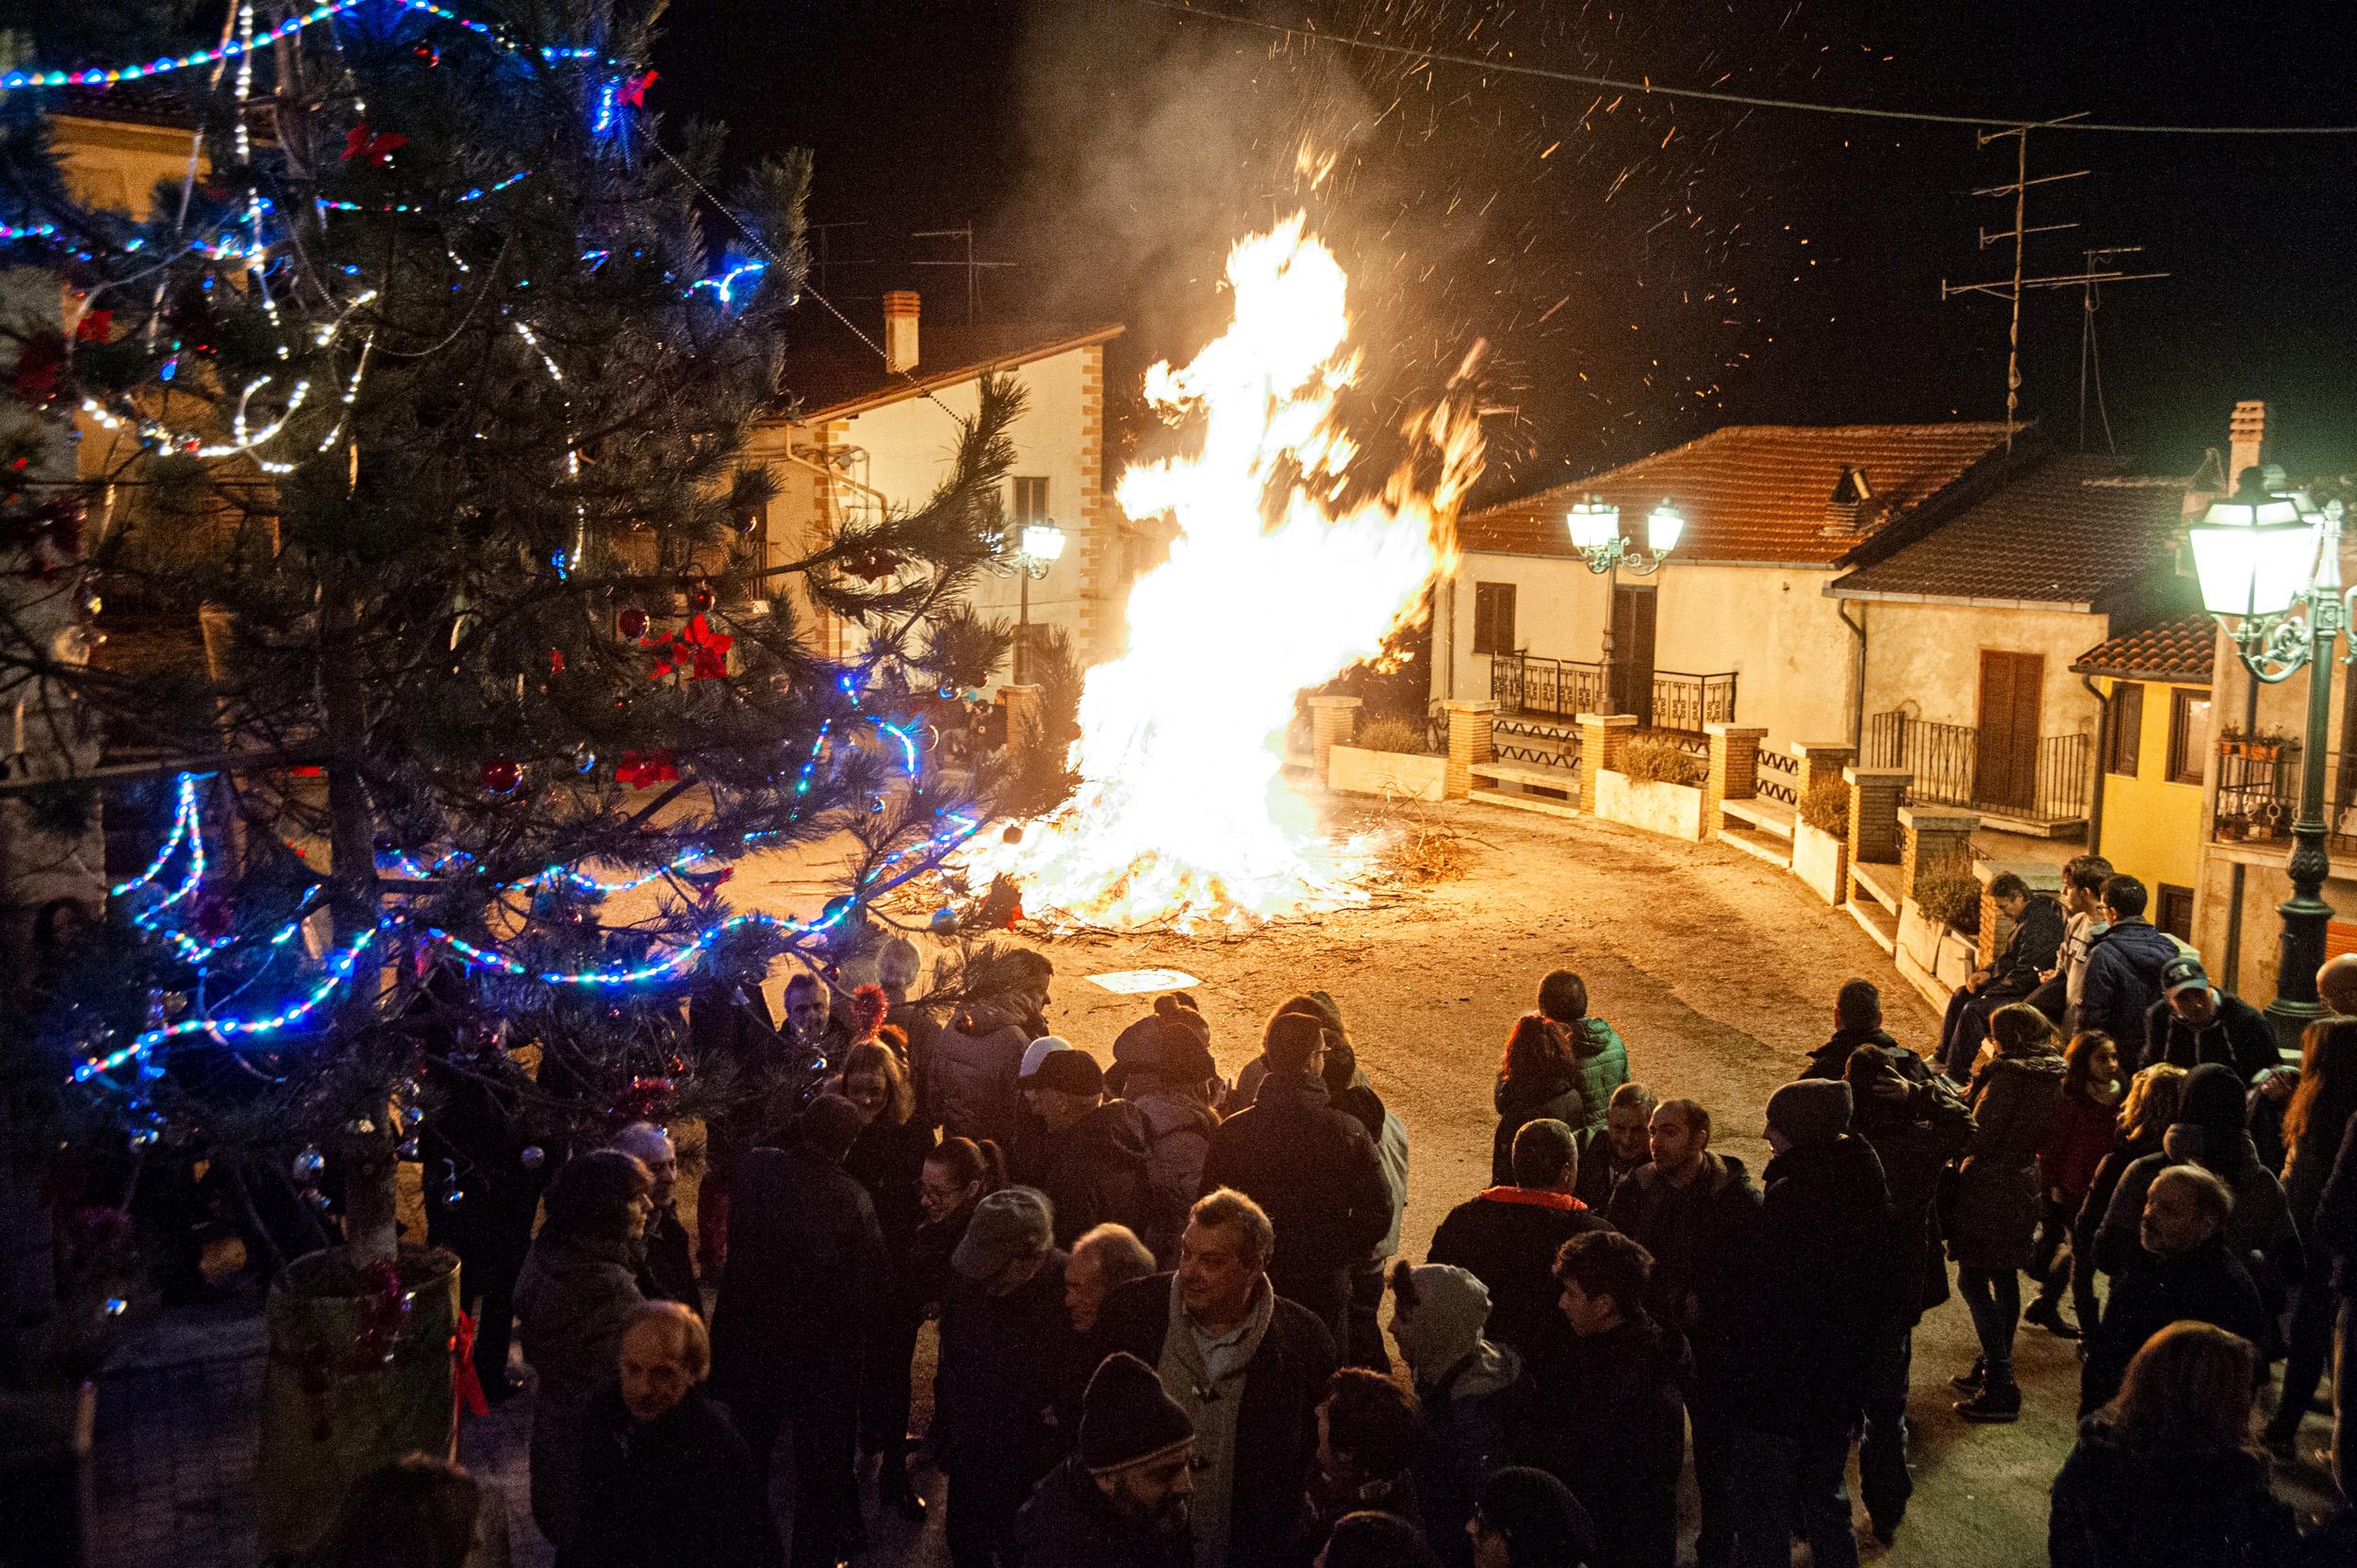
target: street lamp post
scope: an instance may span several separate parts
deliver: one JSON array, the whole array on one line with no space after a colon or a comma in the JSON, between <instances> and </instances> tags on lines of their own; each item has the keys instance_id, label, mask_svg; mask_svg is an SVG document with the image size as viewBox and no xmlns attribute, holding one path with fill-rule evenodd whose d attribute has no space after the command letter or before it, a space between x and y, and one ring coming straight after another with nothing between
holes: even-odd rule
<instances>
[{"instance_id":1,"label":"street lamp post","mask_svg":"<svg viewBox=\"0 0 2357 1568\"><path fill-rule=\"evenodd\" d=\"M2343 505L2336 499L2317 512L2303 492L2272 493L2246 479L2232 500L2217 503L2188 534L2205 609L2225 626L2242 663L2257 682L2278 684L2305 668L2310 674L2299 809L2287 867L2293 895L2279 907L2282 922L2277 994L2265 1010L2285 1048L2296 1046L2300 1031L2322 1012L2315 978L2325 958L2327 924L2333 911L2319 896L2330 870L2324 806L2334 644L2349 621L2353 591L2342 588L2339 555Z\"/></svg>"},{"instance_id":2,"label":"street lamp post","mask_svg":"<svg viewBox=\"0 0 2357 1568\"><path fill-rule=\"evenodd\" d=\"M1645 576L1657 571L1677 545L1687 520L1666 497L1646 518L1646 548L1640 550L1621 534L1619 507L1592 494L1572 507L1566 520L1572 542L1592 573L1607 575L1602 669L1607 702L1618 701L1612 688L1616 652L1612 631L1618 572L1624 568L1633 575Z\"/></svg>"},{"instance_id":3,"label":"street lamp post","mask_svg":"<svg viewBox=\"0 0 2357 1568\"><path fill-rule=\"evenodd\" d=\"M1029 585L1031 581L1045 578L1064 549L1067 536L1051 520L1042 520L1022 525L1014 568L1019 582L1019 611L1018 633L1014 660L1014 685L1028 684Z\"/></svg>"}]
</instances>

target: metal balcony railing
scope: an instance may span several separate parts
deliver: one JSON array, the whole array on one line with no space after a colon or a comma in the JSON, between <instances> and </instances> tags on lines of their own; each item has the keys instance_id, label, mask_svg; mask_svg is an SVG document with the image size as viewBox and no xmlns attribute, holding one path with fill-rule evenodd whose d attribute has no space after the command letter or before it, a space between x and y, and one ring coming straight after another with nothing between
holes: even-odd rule
<instances>
[{"instance_id":1,"label":"metal balcony railing","mask_svg":"<svg viewBox=\"0 0 2357 1568\"><path fill-rule=\"evenodd\" d=\"M1609 669L1603 664L1544 658L1518 652L1491 654L1491 697L1504 712L1552 716L1568 719L1581 713L1616 712ZM1645 727L1700 735L1708 722L1735 722L1737 674L1731 671L1706 674L1656 669L1652 677L1648 709L1636 715Z\"/></svg>"},{"instance_id":2,"label":"metal balcony railing","mask_svg":"<svg viewBox=\"0 0 2357 1568\"><path fill-rule=\"evenodd\" d=\"M1866 766L1906 768L1913 776L1907 795L1911 803L1953 805L2044 823L2085 818L2091 800L2093 754L2092 737L2083 732L2039 737L2028 766L1982 767L1979 732L1975 727L1927 722L1899 710L1871 717L1865 737Z\"/></svg>"}]
</instances>

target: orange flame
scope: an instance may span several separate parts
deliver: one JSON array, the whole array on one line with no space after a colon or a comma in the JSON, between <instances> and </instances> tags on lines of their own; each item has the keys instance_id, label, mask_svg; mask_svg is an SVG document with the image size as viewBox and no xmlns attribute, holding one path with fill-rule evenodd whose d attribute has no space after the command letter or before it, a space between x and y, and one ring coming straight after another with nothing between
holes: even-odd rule
<instances>
[{"instance_id":1,"label":"orange flame","mask_svg":"<svg viewBox=\"0 0 2357 1568\"><path fill-rule=\"evenodd\" d=\"M1343 502L1356 448L1335 411L1360 361L1343 350L1349 328L1343 269L1299 215L1232 248L1226 272L1236 300L1231 326L1181 369L1157 363L1145 380L1150 402L1200 431L1195 454L1133 466L1117 486L1117 500L1132 518L1169 517L1179 529L1168 560L1137 582L1129 600L1127 652L1087 672L1072 764L1082 781L1073 799L1011 846L993 840L967 857L969 874L1012 874L1031 914L1058 926L1234 928L1363 901L1357 883L1371 846L1332 841L1318 831L1310 805L1283 776L1284 736L1298 693L1377 654L1389 634L1422 618L1426 586L1455 564L1454 512L1481 469L1482 439L1473 407L1451 398L1417 415L1405 428L1412 450L1374 498Z\"/></svg>"}]
</instances>

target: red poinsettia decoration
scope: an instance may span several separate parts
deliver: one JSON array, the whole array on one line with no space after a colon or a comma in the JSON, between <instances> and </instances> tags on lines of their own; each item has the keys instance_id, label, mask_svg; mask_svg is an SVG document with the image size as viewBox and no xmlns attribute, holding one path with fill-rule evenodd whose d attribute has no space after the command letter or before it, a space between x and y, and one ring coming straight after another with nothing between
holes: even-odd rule
<instances>
[{"instance_id":1,"label":"red poinsettia decoration","mask_svg":"<svg viewBox=\"0 0 2357 1568\"><path fill-rule=\"evenodd\" d=\"M677 671L696 681L726 677L727 655L733 643L733 636L716 631L702 614L693 615L677 633L645 639L642 645L654 651L655 663L651 677L659 680Z\"/></svg>"},{"instance_id":2,"label":"red poinsettia decoration","mask_svg":"<svg viewBox=\"0 0 2357 1568\"><path fill-rule=\"evenodd\" d=\"M634 750L625 751L616 769L616 781L642 790L661 783L679 780L680 776L674 753L667 748L643 752Z\"/></svg>"},{"instance_id":3,"label":"red poinsettia decoration","mask_svg":"<svg viewBox=\"0 0 2357 1568\"><path fill-rule=\"evenodd\" d=\"M341 160L350 161L355 158L381 168L388 163L393 153L407 143L407 137L399 133L375 133L367 122L363 121L351 127Z\"/></svg>"},{"instance_id":4,"label":"red poinsettia decoration","mask_svg":"<svg viewBox=\"0 0 2357 1568\"><path fill-rule=\"evenodd\" d=\"M36 332L24 340L12 375L12 388L23 401L38 405L53 401L60 394L66 360L62 337L54 332Z\"/></svg>"},{"instance_id":5,"label":"red poinsettia decoration","mask_svg":"<svg viewBox=\"0 0 2357 1568\"><path fill-rule=\"evenodd\" d=\"M114 312L107 309L89 310L81 316L75 327L75 337L78 341L101 343L107 342L110 339Z\"/></svg>"}]
</instances>

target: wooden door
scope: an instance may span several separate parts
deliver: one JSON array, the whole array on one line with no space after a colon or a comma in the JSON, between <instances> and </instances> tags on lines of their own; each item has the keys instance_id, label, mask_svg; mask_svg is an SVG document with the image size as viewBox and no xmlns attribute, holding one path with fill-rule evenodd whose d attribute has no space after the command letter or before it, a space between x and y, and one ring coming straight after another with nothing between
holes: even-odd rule
<instances>
[{"instance_id":1,"label":"wooden door","mask_svg":"<svg viewBox=\"0 0 2357 1568\"><path fill-rule=\"evenodd\" d=\"M2028 810L2035 806L2037 743L2041 713L2043 658L2041 654L1986 651L1980 653L1980 676L1973 795L1975 802Z\"/></svg>"},{"instance_id":2,"label":"wooden door","mask_svg":"<svg viewBox=\"0 0 2357 1568\"><path fill-rule=\"evenodd\" d=\"M1656 601L1655 588L1650 586L1615 585L1611 608L1611 711L1638 716L1641 728L1652 725L1655 661Z\"/></svg>"}]
</instances>

